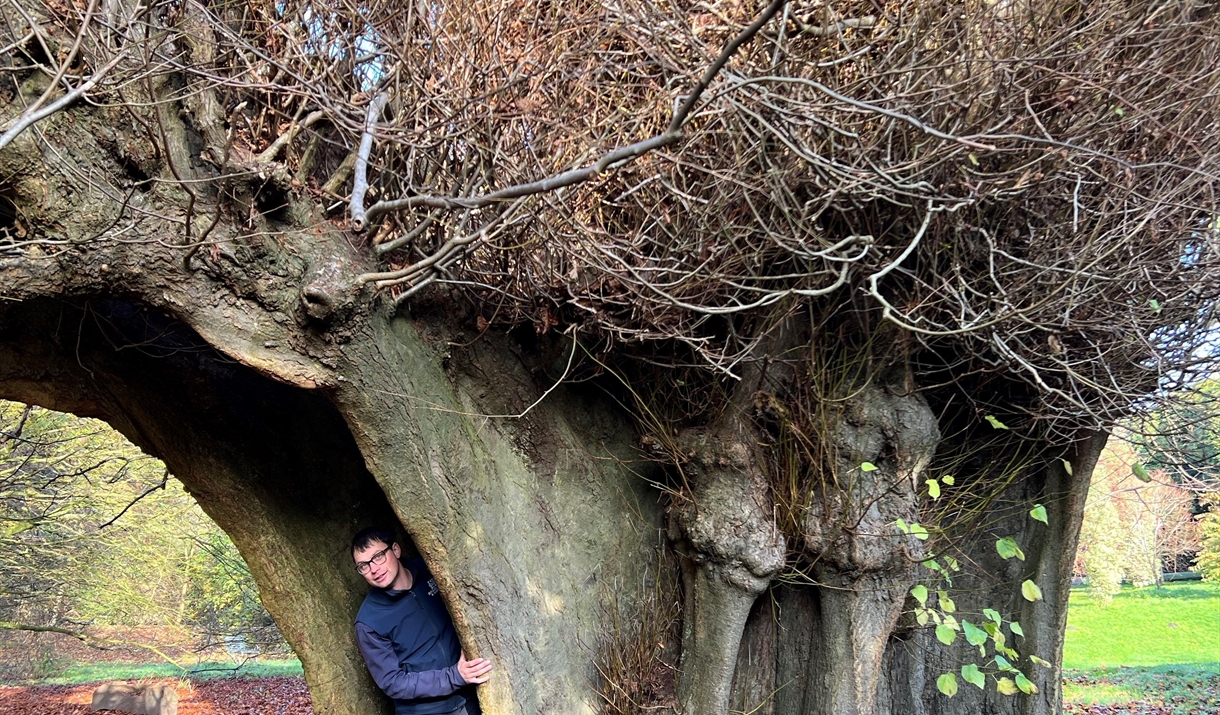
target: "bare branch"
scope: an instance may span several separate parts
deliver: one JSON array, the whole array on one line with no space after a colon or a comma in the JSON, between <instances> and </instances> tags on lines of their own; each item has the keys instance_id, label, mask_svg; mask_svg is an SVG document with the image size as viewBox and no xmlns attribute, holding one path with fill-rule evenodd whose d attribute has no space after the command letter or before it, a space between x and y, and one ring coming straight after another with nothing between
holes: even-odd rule
<instances>
[{"instance_id":1,"label":"bare branch","mask_svg":"<svg viewBox=\"0 0 1220 715\"><path fill-rule=\"evenodd\" d=\"M364 130L354 166L354 174L350 205L353 230L362 231L367 227L367 222L375 218L376 214L370 215L366 221L364 202L364 198L368 188L367 173L368 160L373 142L373 135L380 116L389 98L387 93L381 92L369 104Z\"/></svg>"},{"instance_id":2,"label":"bare branch","mask_svg":"<svg viewBox=\"0 0 1220 715\"><path fill-rule=\"evenodd\" d=\"M51 104L40 109L35 109L37 104L26 110L0 137L0 149L4 148L27 128L65 108L89 91L101 81L106 74L123 60L124 56L120 54L116 56L96 71L84 82Z\"/></svg>"},{"instance_id":3,"label":"bare branch","mask_svg":"<svg viewBox=\"0 0 1220 715\"><path fill-rule=\"evenodd\" d=\"M286 146L292 142L300 131L310 127L327 115L322 109L311 112L302 122L295 122L284 132L265 150L257 156L257 162L268 163L275 160L279 153Z\"/></svg>"},{"instance_id":4,"label":"bare branch","mask_svg":"<svg viewBox=\"0 0 1220 715\"><path fill-rule=\"evenodd\" d=\"M367 220L372 221L382 213L421 207L444 209L478 209L500 201L554 191L588 181L605 171L617 168L652 151L677 142L681 137L681 131L704 92L721 70L743 45L750 41L787 4L788 0L773 0L757 18L728 43L707 69L693 90L675 111L665 133L605 153L596 161L584 167L540 180L510 187L478 197L465 199L431 196L417 196L396 200L379 202L369 209ZM364 220L357 222L355 193L353 189L353 229L359 231L367 225Z\"/></svg>"},{"instance_id":5,"label":"bare branch","mask_svg":"<svg viewBox=\"0 0 1220 715\"><path fill-rule=\"evenodd\" d=\"M103 529L112 525L137 503L157 490L165 490L168 482L169 472L167 467L160 483L149 488L129 502L118 514L108 521L100 525L98 528Z\"/></svg>"},{"instance_id":6,"label":"bare branch","mask_svg":"<svg viewBox=\"0 0 1220 715\"><path fill-rule=\"evenodd\" d=\"M842 34L845 29L866 29L874 27L877 19L872 15L858 18L845 19L825 26L813 25L797 17L793 17L794 23L797 27L800 34L813 37L827 37Z\"/></svg>"}]
</instances>

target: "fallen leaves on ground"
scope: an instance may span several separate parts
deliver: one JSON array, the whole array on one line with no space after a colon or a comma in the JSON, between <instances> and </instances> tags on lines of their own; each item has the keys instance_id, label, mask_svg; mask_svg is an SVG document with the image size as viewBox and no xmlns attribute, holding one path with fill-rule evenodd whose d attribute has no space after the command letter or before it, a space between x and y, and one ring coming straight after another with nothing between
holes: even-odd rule
<instances>
[{"instance_id":1,"label":"fallen leaves on ground","mask_svg":"<svg viewBox=\"0 0 1220 715\"><path fill-rule=\"evenodd\" d=\"M303 677L272 677L268 678L223 678L195 681L184 681L173 679L142 680L132 683L139 685L168 684L176 687L179 697L178 715L314 715ZM0 686L0 713L7 715L90 715L90 703L96 684L74 686Z\"/></svg>"},{"instance_id":2,"label":"fallen leaves on ground","mask_svg":"<svg viewBox=\"0 0 1220 715\"><path fill-rule=\"evenodd\" d=\"M1070 670L1064 680L1065 685L1077 685L1074 698L1065 696L1064 715L1220 715L1220 674L1208 668L1184 665L1149 668L1127 667L1100 668L1083 672ZM1115 696L1116 689L1125 695ZM1120 703L1124 696L1131 698Z\"/></svg>"},{"instance_id":3,"label":"fallen leaves on ground","mask_svg":"<svg viewBox=\"0 0 1220 715\"><path fill-rule=\"evenodd\" d=\"M1130 703L1119 705L1087 705L1076 703L1064 703L1064 715L1173 715L1173 709L1161 706L1138 703Z\"/></svg>"}]
</instances>

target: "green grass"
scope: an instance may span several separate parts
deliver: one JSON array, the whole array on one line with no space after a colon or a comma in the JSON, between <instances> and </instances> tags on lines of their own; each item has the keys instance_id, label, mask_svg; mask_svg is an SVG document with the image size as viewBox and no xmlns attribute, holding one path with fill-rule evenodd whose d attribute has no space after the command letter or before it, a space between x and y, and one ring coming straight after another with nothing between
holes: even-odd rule
<instances>
[{"instance_id":1,"label":"green grass","mask_svg":"<svg viewBox=\"0 0 1220 715\"><path fill-rule=\"evenodd\" d=\"M1168 583L1164 588L1124 589L1109 603L1098 601L1082 588L1071 592L1064 655L1064 704L1067 713L1087 712L1087 705L1115 707L1117 712L1142 712L1150 706L1163 706L1177 715L1220 714L1220 584L1203 582Z\"/></svg>"},{"instance_id":2,"label":"green grass","mask_svg":"<svg viewBox=\"0 0 1220 715\"><path fill-rule=\"evenodd\" d=\"M1220 663L1220 584L1212 582L1179 582L1168 584L1162 588L1124 589L1108 604L1096 600L1083 589L1074 589L1071 594L1064 654L1064 669L1076 669L1115 666L1157 666L1169 664Z\"/></svg>"},{"instance_id":3,"label":"green grass","mask_svg":"<svg viewBox=\"0 0 1220 715\"><path fill-rule=\"evenodd\" d=\"M57 669L54 675L37 680L37 684L60 685L76 685L109 680L132 680L170 677L200 679L235 676L251 678L281 676L301 676L302 670L299 660L293 659L278 660L250 660L239 666L232 662L206 662L186 665L184 669L169 663L154 664L98 663L68 663Z\"/></svg>"}]
</instances>

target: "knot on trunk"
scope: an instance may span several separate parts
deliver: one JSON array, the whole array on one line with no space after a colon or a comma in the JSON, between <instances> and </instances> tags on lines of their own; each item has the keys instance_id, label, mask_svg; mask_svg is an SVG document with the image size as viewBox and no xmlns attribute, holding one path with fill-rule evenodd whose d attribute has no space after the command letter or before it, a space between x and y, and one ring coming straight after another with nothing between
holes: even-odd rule
<instances>
[{"instance_id":1,"label":"knot on trunk","mask_svg":"<svg viewBox=\"0 0 1220 715\"><path fill-rule=\"evenodd\" d=\"M919 542L901 537L893 527L895 520L918 521L917 484L926 471L940 437L936 417L922 395L907 392L899 386L873 384L855 392L855 396L844 405L832 431L823 437L831 442L826 474L820 481L820 495L812 501L819 506L807 512L803 530L806 549L825 567L855 573L893 569L906 570L923 555Z\"/></svg>"},{"instance_id":2,"label":"knot on trunk","mask_svg":"<svg viewBox=\"0 0 1220 715\"><path fill-rule=\"evenodd\" d=\"M341 261L336 259L324 263L314 270L308 282L301 287L299 296L302 310L310 320L322 324L331 323L351 313L356 303L356 291L352 288L357 284L345 272Z\"/></svg>"},{"instance_id":3,"label":"knot on trunk","mask_svg":"<svg viewBox=\"0 0 1220 715\"><path fill-rule=\"evenodd\" d=\"M700 428L689 430L678 437L678 444L688 460L682 467L689 486L686 499L675 507L673 517L682 537L691 548L690 559L705 566L728 583L752 593L760 593L785 564L786 543L772 516L767 484L748 442L739 435L723 429Z\"/></svg>"}]
</instances>

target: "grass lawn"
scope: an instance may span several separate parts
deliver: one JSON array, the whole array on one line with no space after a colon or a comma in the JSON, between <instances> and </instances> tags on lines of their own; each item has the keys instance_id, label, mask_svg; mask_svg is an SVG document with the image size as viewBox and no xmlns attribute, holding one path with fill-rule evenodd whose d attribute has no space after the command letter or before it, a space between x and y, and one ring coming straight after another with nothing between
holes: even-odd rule
<instances>
[{"instance_id":1,"label":"grass lawn","mask_svg":"<svg viewBox=\"0 0 1220 715\"><path fill-rule=\"evenodd\" d=\"M1124 589L1107 605L1094 599L1083 589L1074 589L1071 594L1064 657L1064 669L1076 669L1109 666L1155 666L1169 664L1220 663L1220 584L1213 582L1175 582L1162 588Z\"/></svg>"},{"instance_id":2,"label":"grass lawn","mask_svg":"<svg viewBox=\"0 0 1220 715\"><path fill-rule=\"evenodd\" d=\"M299 660L293 659L278 660L251 660L239 665L232 662L205 662L188 665L183 668L167 663L149 664L111 663L107 662L67 664L53 676L39 680L38 684L53 685L76 685L109 680L131 680L169 677L199 679L234 676L250 678L281 676L302 676L302 668Z\"/></svg>"},{"instance_id":3,"label":"grass lawn","mask_svg":"<svg viewBox=\"0 0 1220 715\"><path fill-rule=\"evenodd\" d=\"M1178 715L1220 714L1220 584L1200 582L1169 583L1163 588L1125 589L1108 604L1094 599L1083 589L1072 590L1064 654L1064 704L1067 713L1113 712L1117 713L1172 712Z\"/></svg>"}]
</instances>

